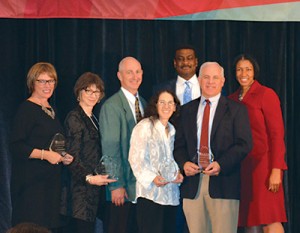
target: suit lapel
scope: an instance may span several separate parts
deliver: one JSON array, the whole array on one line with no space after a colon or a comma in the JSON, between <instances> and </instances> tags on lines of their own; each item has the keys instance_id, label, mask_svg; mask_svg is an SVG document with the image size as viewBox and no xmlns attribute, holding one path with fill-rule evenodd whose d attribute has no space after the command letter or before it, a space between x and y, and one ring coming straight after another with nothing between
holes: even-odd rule
<instances>
[{"instance_id":1,"label":"suit lapel","mask_svg":"<svg viewBox=\"0 0 300 233\"><path fill-rule=\"evenodd\" d=\"M143 108L145 111L145 109L147 105L147 103L140 95L139 98L141 102Z\"/></svg>"},{"instance_id":2,"label":"suit lapel","mask_svg":"<svg viewBox=\"0 0 300 233\"><path fill-rule=\"evenodd\" d=\"M176 88L177 78L173 80L172 80L171 85L171 89L176 95L177 91Z\"/></svg>"},{"instance_id":3,"label":"suit lapel","mask_svg":"<svg viewBox=\"0 0 300 233\"><path fill-rule=\"evenodd\" d=\"M216 133L216 129L217 129L220 122L224 115L227 110L227 99L225 97L221 96L218 103L213 121L212 130L211 129L211 134L210 138L212 139L215 133Z\"/></svg>"},{"instance_id":4,"label":"suit lapel","mask_svg":"<svg viewBox=\"0 0 300 233\"><path fill-rule=\"evenodd\" d=\"M125 96L123 92L121 91L123 90L119 90L118 94L120 98L125 114L126 120L128 122L128 126L131 128L133 128L134 127L136 123L134 119L134 117L129 105L128 101Z\"/></svg>"},{"instance_id":5,"label":"suit lapel","mask_svg":"<svg viewBox=\"0 0 300 233\"><path fill-rule=\"evenodd\" d=\"M187 115L189 127L187 127L188 133L187 135L190 135L190 139L189 141L193 143L192 148L197 148L197 143L198 145L197 139L198 141L197 134L197 120L198 110L200 102L200 98L199 98L194 101L192 101L188 112L186 113L189 115ZM193 117L193 119L190 118Z\"/></svg>"}]
</instances>

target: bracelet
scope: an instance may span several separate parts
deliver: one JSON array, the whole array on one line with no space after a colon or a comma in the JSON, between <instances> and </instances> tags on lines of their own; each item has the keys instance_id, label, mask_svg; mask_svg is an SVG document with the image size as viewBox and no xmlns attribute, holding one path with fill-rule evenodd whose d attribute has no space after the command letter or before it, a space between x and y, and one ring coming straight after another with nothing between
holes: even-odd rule
<instances>
[{"instance_id":1,"label":"bracelet","mask_svg":"<svg viewBox=\"0 0 300 233\"><path fill-rule=\"evenodd\" d=\"M93 175L90 174L86 176L86 182L90 184L91 179Z\"/></svg>"},{"instance_id":2,"label":"bracelet","mask_svg":"<svg viewBox=\"0 0 300 233\"><path fill-rule=\"evenodd\" d=\"M44 149L42 149L41 152L41 160L45 159L44 158Z\"/></svg>"}]
</instances>

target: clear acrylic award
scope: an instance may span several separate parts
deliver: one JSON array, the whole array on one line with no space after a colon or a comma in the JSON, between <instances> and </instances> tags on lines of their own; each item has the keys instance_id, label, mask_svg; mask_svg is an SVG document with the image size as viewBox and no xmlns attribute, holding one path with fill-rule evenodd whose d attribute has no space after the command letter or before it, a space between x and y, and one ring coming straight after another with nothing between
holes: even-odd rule
<instances>
[{"instance_id":1,"label":"clear acrylic award","mask_svg":"<svg viewBox=\"0 0 300 233\"><path fill-rule=\"evenodd\" d=\"M177 177L179 172L179 169L176 163L173 159L168 159L159 164L158 171L158 172L161 177L163 177L164 181L168 182L172 182L172 181L176 180Z\"/></svg>"},{"instance_id":2,"label":"clear acrylic award","mask_svg":"<svg viewBox=\"0 0 300 233\"><path fill-rule=\"evenodd\" d=\"M98 175L108 175L109 180L110 179L113 179L118 180L117 171L118 165L114 163L110 157L105 155L103 155L99 162L94 170L94 173Z\"/></svg>"},{"instance_id":3,"label":"clear acrylic award","mask_svg":"<svg viewBox=\"0 0 300 233\"><path fill-rule=\"evenodd\" d=\"M59 153L61 156L65 156L67 154L66 151L66 141L64 135L63 135L60 133L56 133L53 138L49 147L49 150L52 151Z\"/></svg>"},{"instance_id":4,"label":"clear acrylic award","mask_svg":"<svg viewBox=\"0 0 300 233\"><path fill-rule=\"evenodd\" d=\"M205 169L206 169L208 165L214 161L214 155L211 153L210 153L208 148L204 146L199 149L201 150L197 150L196 155L193 157L192 162L193 162L199 166L201 174Z\"/></svg>"}]
</instances>

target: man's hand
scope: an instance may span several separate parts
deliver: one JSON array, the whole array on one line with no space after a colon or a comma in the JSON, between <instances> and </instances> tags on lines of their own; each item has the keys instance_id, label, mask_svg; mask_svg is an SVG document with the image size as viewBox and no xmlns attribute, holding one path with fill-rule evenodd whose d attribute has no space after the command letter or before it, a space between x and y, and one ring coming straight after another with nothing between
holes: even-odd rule
<instances>
[{"instance_id":1,"label":"man's hand","mask_svg":"<svg viewBox=\"0 0 300 233\"><path fill-rule=\"evenodd\" d=\"M199 173L200 173L200 169L199 166L194 163L188 161L188 162L185 163L183 167L183 169L185 173L186 176L193 176Z\"/></svg>"},{"instance_id":2,"label":"man's hand","mask_svg":"<svg viewBox=\"0 0 300 233\"><path fill-rule=\"evenodd\" d=\"M210 164L208 166L203 172L205 174L211 176L218 176L220 172L221 169L219 163L215 161Z\"/></svg>"},{"instance_id":3,"label":"man's hand","mask_svg":"<svg viewBox=\"0 0 300 233\"><path fill-rule=\"evenodd\" d=\"M111 192L112 203L116 205L116 206L120 206L124 205L125 201L125 198L128 198L128 196L126 192L125 188L119 188L117 189L116 189L112 191Z\"/></svg>"}]
</instances>

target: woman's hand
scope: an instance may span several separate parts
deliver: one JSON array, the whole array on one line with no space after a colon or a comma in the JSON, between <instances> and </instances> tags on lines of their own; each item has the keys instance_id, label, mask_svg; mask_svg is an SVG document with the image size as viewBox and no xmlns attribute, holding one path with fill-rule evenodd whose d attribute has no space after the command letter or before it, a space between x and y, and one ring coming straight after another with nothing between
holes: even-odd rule
<instances>
[{"instance_id":1,"label":"woman's hand","mask_svg":"<svg viewBox=\"0 0 300 233\"><path fill-rule=\"evenodd\" d=\"M279 189L282 182L281 179L282 174L281 169L275 168L273 168L270 175L269 180L269 185L268 190L275 193L278 192Z\"/></svg>"},{"instance_id":2,"label":"woman's hand","mask_svg":"<svg viewBox=\"0 0 300 233\"><path fill-rule=\"evenodd\" d=\"M74 159L74 157L73 156L69 154L65 154L62 158L62 162L64 165L68 165L72 163Z\"/></svg>"},{"instance_id":3,"label":"woman's hand","mask_svg":"<svg viewBox=\"0 0 300 233\"><path fill-rule=\"evenodd\" d=\"M44 155L43 159L48 161L49 163L54 164L60 164L58 163L62 162L63 157L58 153L53 151L46 150L44 151Z\"/></svg>"},{"instance_id":4,"label":"woman's hand","mask_svg":"<svg viewBox=\"0 0 300 233\"><path fill-rule=\"evenodd\" d=\"M158 175L158 176L155 177L153 181L154 184L158 187L162 187L169 183L170 182L166 182L166 181L163 177Z\"/></svg>"},{"instance_id":5,"label":"woman's hand","mask_svg":"<svg viewBox=\"0 0 300 233\"><path fill-rule=\"evenodd\" d=\"M181 183L182 183L184 179L183 175L179 172L178 173L178 174L176 178L172 183L178 183L176 184Z\"/></svg>"},{"instance_id":6,"label":"woman's hand","mask_svg":"<svg viewBox=\"0 0 300 233\"><path fill-rule=\"evenodd\" d=\"M88 182L89 184L94 185L100 186L109 184L110 183L118 181L114 179L109 179L108 176L110 175L93 175L89 177Z\"/></svg>"}]
</instances>

